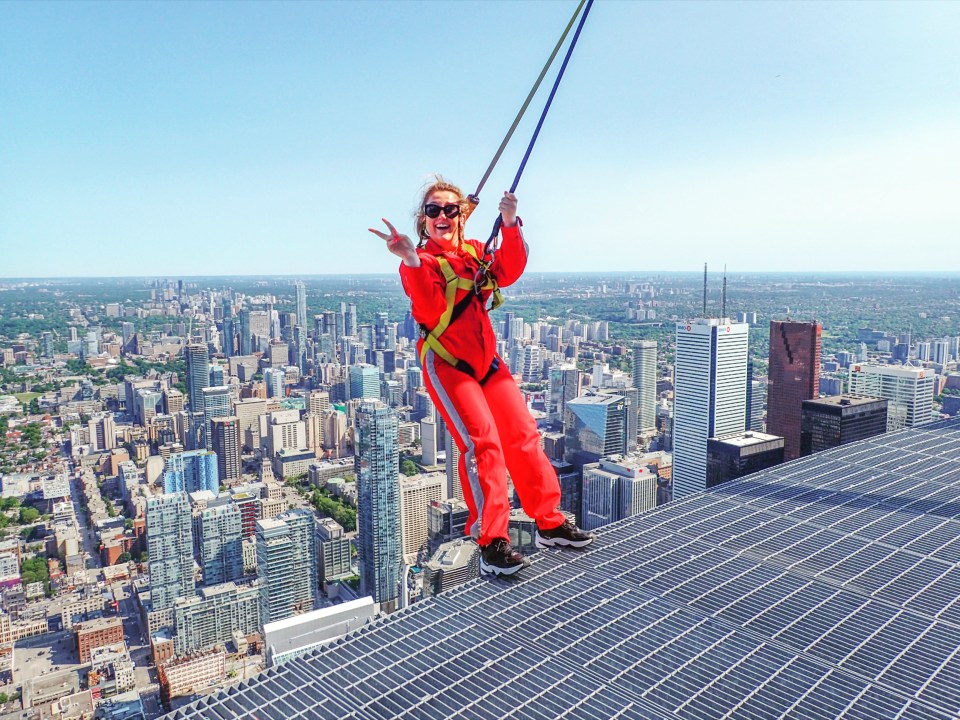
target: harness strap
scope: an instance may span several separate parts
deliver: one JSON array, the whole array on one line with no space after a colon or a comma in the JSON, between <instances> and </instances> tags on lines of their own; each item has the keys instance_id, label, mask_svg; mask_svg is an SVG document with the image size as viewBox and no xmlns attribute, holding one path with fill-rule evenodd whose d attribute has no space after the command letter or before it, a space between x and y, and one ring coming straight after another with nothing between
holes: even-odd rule
<instances>
[{"instance_id":1,"label":"harness strap","mask_svg":"<svg viewBox=\"0 0 960 720\"><path fill-rule=\"evenodd\" d=\"M426 349L431 349L445 361L456 368L473 376L473 371L466 362L455 357L440 343L439 338L454 321L459 317L474 298L480 299L479 291L486 289L492 290L493 302L491 309L498 307L503 301L496 282L488 272L489 264L482 261L477 255L476 249L467 242L461 246L479 262L485 279L479 288L475 281L460 277L445 257L439 255L437 259L446 283L445 295L446 307L435 327L431 331L421 324L421 335L424 341L420 353L421 365L425 365ZM459 303L455 302L457 289L468 291ZM485 381L492 371L485 376Z\"/></svg>"}]
</instances>

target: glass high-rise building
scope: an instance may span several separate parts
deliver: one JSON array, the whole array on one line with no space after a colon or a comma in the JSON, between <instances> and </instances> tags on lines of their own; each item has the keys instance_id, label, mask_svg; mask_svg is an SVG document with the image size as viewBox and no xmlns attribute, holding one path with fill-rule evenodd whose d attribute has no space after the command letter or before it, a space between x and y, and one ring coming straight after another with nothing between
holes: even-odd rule
<instances>
[{"instance_id":1,"label":"glass high-rise building","mask_svg":"<svg viewBox=\"0 0 960 720\"><path fill-rule=\"evenodd\" d=\"M205 585L212 585L226 582L241 578L243 574L242 542L243 538L240 508L224 495L199 513L196 521L198 553Z\"/></svg>"},{"instance_id":2,"label":"glass high-rise building","mask_svg":"<svg viewBox=\"0 0 960 720\"><path fill-rule=\"evenodd\" d=\"M201 392L203 405L204 431L203 429L204 446L208 449L212 449L211 421L215 418L231 416L231 395L229 386L222 385L213 387L205 387Z\"/></svg>"},{"instance_id":3,"label":"glass high-rise building","mask_svg":"<svg viewBox=\"0 0 960 720\"><path fill-rule=\"evenodd\" d=\"M261 621L265 624L313 610L315 602L318 579L317 564L318 560L315 521L312 510L301 508L287 511L273 518L258 520L256 524L257 570L260 586Z\"/></svg>"},{"instance_id":4,"label":"glass high-rise building","mask_svg":"<svg viewBox=\"0 0 960 720\"><path fill-rule=\"evenodd\" d=\"M861 440L886 432L888 399L846 395L838 395L803 401L801 429L801 455L804 456L842 445Z\"/></svg>"},{"instance_id":5,"label":"glass high-rise building","mask_svg":"<svg viewBox=\"0 0 960 720\"><path fill-rule=\"evenodd\" d=\"M174 493L181 492L190 493L202 490L209 490L215 495L219 493L219 475L217 457L216 453L206 450L192 450L179 453L171 453L165 462L164 477L164 493Z\"/></svg>"},{"instance_id":6,"label":"glass high-rise building","mask_svg":"<svg viewBox=\"0 0 960 720\"><path fill-rule=\"evenodd\" d=\"M204 408L202 390L209 387L209 355L206 344L190 344L184 349L186 364L186 382L189 406L192 412L202 412Z\"/></svg>"},{"instance_id":7,"label":"glass high-rise building","mask_svg":"<svg viewBox=\"0 0 960 720\"><path fill-rule=\"evenodd\" d=\"M800 441L802 406L803 401L818 397L821 341L821 327L819 323L804 322L771 321L769 331L769 362L767 396L767 433L784 438L784 460L789 461L800 457Z\"/></svg>"},{"instance_id":8,"label":"glass high-rise building","mask_svg":"<svg viewBox=\"0 0 960 720\"><path fill-rule=\"evenodd\" d=\"M929 422L933 419L934 371L927 368L867 364L852 364L849 369L849 383L848 392L853 395L867 396L887 399L887 432L908 427L912 427Z\"/></svg>"},{"instance_id":9,"label":"glass high-rise building","mask_svg":"<svg viewBox=\"0 0 960 720\"><path fill-rule=\"evenodd\" d=\"M300 280L295 281L296 297L296 325L305 329L307 328L307 316L306 293L305 284Z\"/></svg>"},{"instance_id":10,"label":"glass high-rise building","mask_svg":"<svg viewBox=\"0 0 960 720\"><path fill-rule=\"evenodd\" d=\"M579 467L587 463L596 462L606 455L626 453L627 443L627 399L621 395L592 394L573 398L567 402L564 420L564 454L567 461Z\"/></svg>"},{"instance_id":11,"label":"glass high-rise building","mask_svg":"<svg viewBox=\"0 0 960 720\"><path fill-rule=\"evenodd\" d=\"M233 357L236 332L236 325L233 315L233 306L230 297L225 293L222 299L223 324L222 343L222 348L225 358Z\"/></svg>"},{"instance_id":12,"label":"glass high-rise building","mask_svg":"<svg viewBox=\"0 0 960 720\"><path fill-rule=\"evenodd\" d=\"M147 548L150 565L150 589L151 609L155 611L172 608L177 598L192 596L195 591L192 529L191 524L191 509L186 493L176 492L148 498L145 516L146 522Z\"/></svg>"},{"instance_id":13,"label":"glass high-rise building","mask_svg":"<svg viewBox=\"0 0 960 720\"><path fill-rule=\"evenodd\" d=\"M240 310L238 314L239 320L239 351L241 356L248 356L252 353L251 336L251 317L249 309L244 308Z\"/></svg>"},{"instance_id":14,"label":"glass high-rise building","mask_svg":"<svg viewBox=\"0 0 960 720\"><path fill-rule=\"evenodd\" d=\"M657 395L656 391L657 371L657 341L645 340L636 343L633 348L632 361L632 370L633 384L639 393L639 400L637 408L637 427L639 435L650 434L656 432L656 405Z\"/></svg>"},{"instance_id":15,"label":"glass high-rise building","mask_svg":"<svg viewBox=\"0 0 960 720\"><path fill-rule=\"evenodd\" d=\"M350 395L352 399L364 398L365 399L380 399L381 395L380 388L380 373L378 368L372 365L366 364L358 364L349 366Z\"/></svg>"},{"instance_id":16,"label":"glass high-rise building","mask_svg":"<svg viewBox=\"0 0 960 720\"><path fill-rule=\"evenodd\" d=\"M707 470L707 442L708 438L739 433L745 429L748 343L749 324L733 323L727 318L701 318L676 325L676 343L673 436L673 497L677 499L705 489Z\"/></svg>"},{"instance_id":17,"label":"glass high-rise building","mask_svg":"<svg viewBox=\"0 0 960 720\"><path fill-rule=\"evenodd\" d=\"M356 435L355 468L358 498L358 532L357 546L360 565L361 593L371 595L375 602L395 610L403 559L401 540L398 436L398 418L395 412L380 401L364 400L356 412Z\"/></svg>"}]
</instances>

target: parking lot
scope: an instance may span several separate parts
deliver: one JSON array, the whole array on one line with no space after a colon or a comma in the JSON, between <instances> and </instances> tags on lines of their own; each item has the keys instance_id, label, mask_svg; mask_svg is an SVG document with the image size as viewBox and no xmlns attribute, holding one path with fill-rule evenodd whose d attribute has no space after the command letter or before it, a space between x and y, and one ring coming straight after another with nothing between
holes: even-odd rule
<instances>
[{"instance_id":1,"label":"parking lot","mask_svg":"<svg viewBox=\"0 0 960 720\"><path fill-rule=\"evenodd\" d=\"M24 639L17 642L13 652L13 665L14 683L19 685L26 680L59 671L75 669L80 665L72 631L61 631Z\"/></svg>"}]
</instances>

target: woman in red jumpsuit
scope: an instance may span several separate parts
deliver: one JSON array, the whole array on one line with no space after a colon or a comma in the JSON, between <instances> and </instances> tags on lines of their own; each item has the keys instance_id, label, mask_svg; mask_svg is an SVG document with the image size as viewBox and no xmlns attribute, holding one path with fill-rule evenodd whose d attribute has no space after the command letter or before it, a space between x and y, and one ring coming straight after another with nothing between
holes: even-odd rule
<instances>
[{"instance_id":1,"label":"woman in red jumpsuit","mask_svg":"<svg viewBox=\"0 0 960 720\"><path fill-rule=\"evenodd\" d=\"M469 294L475 295L437 338L444 352L439 353L419 339L426 388L460 449L460 475L468 510L467 533L476 538L481 550L481 573L500 575L513 574L529 563L510 543L508 534L509 506L506 475L508 470L525 512L537 522L536 543L539 547L584 547L593 541L593 535L580 530L559 511L560 491L556 472L543 452L536 425L505 362L496 355L496 340L486 308L491 289L484 289L477 297L472 288L457 290L454 304L458 304ZM427 331L436 328L448 306L447 287L441 257L459 277L475 281L481 268L476 258L484 253L482 242L464 238L463 222L468 201L458 187L439 179L426 188L416 218L419 246L384 219L389 232L369 230L386 241L389 250L401 258L400 274L404 290L411 300L413 318ZM499 287L509 286L519 278L526 266L528 247L521 233L516 197L507 191L498 205L502 220L501 244L488 270Z\"/></svg>"}]
</instances>

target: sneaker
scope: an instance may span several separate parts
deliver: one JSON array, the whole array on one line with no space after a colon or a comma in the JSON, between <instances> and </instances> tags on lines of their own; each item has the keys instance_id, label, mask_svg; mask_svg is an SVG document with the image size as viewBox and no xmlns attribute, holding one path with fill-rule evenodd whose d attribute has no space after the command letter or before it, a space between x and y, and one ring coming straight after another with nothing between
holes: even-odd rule
<instances>
[{"instance_id":1,"label":"sneaker","mask_svg":"<svg viewBox=\"0 0 960 720\"><path fill-rule=\"evenodd\" d=\"M554 546L580 548L590 545L595 538L593 533L580 530L569 519L559 526L548 530L543 530L538 527L536 532L535 541L538 548L545 548Z\"/></svg>"},{"instance_id":2,"label":"sneaker","mask_svg":"<svg viewBox=\"0 0 960 720\"><path fill-rule=\"evenodd\" d=\"M508 540L496 539L486 546L481 546L480 574L499 575L511 575L528 566L529 562L524 556L512 547Z\"/></svg>"}]
</instances>

